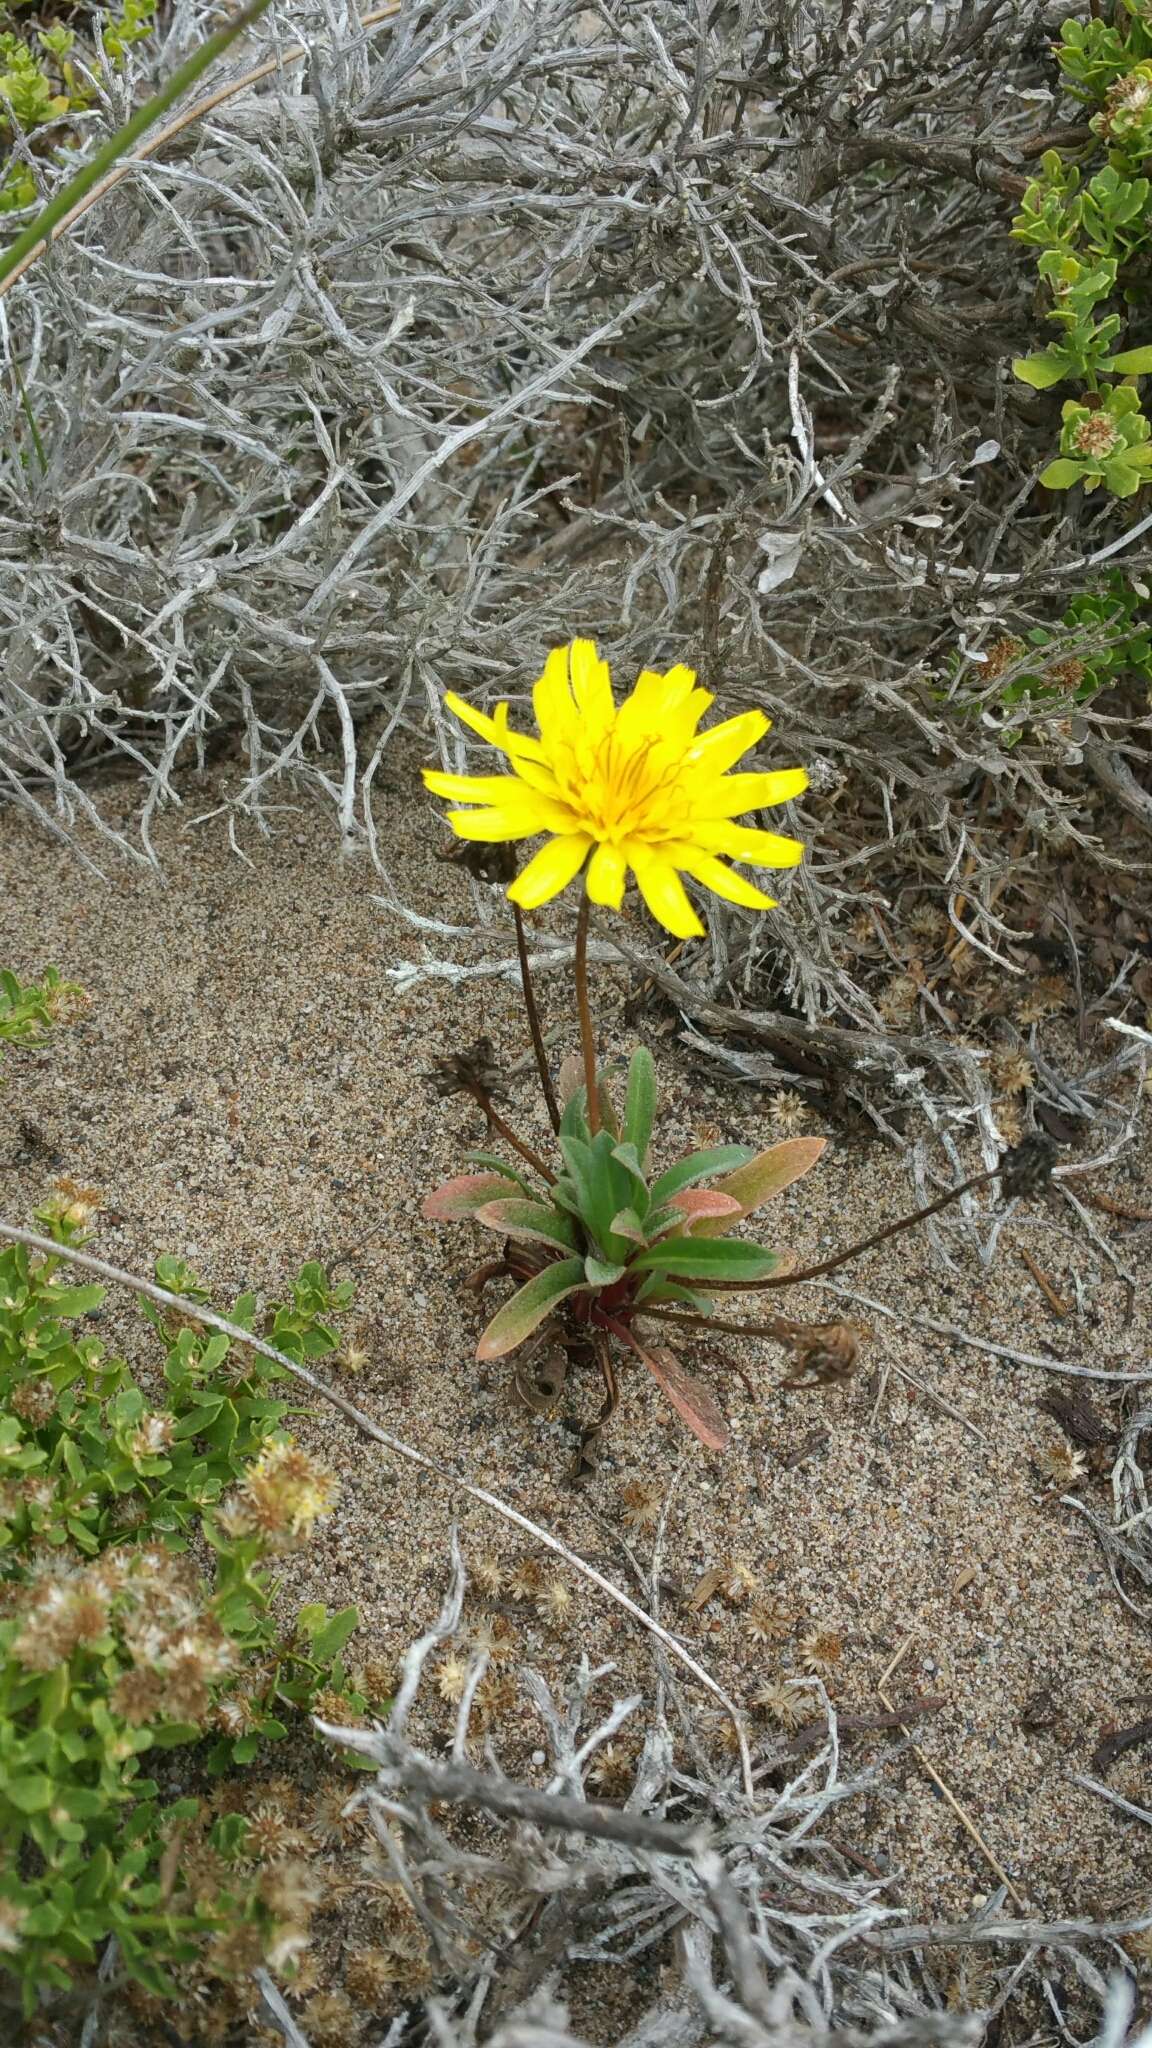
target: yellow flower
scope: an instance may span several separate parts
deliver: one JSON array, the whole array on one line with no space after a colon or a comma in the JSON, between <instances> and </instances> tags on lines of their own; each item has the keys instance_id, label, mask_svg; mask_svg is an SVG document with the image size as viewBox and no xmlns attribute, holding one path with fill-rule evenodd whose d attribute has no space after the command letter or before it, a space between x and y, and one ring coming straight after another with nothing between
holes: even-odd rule
<instances>
[{"instance_id":1,"label":"yellow flower","mask_svg":"<svg viewBox=\"0 0 1152 2048\"><path fill-rule=\"evenodd\" d=\"M801 841L732 822L743 813L789 801L809 785L803 768L731 775L727 772L770 728L762 711L747 711L699 734L699 721L713 701L688 667L642 672L629 698L616 706L608 668L591 641L576 640L550 653L533 695L539 738L512 731L505 703L489 718L450 692L445 701L458 718L509 757L511 774L471 776L424 770L425 785L436 795L477 807L449 812L449 823L460 838L497 842L552 835L507 890L511 900L530 910L558 895L586 865L586 890L592 902L619 910L629 869L652 915L678 938L704 931L680 880L682 872L729 902L769 910L775 901L729 867L720 856L769 868L792 868L803 856Z\"/></svg>"}]
</instances>

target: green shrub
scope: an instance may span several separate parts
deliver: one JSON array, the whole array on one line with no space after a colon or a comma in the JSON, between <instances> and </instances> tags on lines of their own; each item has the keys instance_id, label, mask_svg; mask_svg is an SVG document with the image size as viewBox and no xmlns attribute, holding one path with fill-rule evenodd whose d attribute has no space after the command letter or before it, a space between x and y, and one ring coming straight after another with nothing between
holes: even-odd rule
<instances>
[{"instance_id":1,"label":"green shrub","mask_svg":"<svg viewBox=\"0 0 1152 2048\"><path fill-rule=\"evenodd\" d=\"M11 970L0 970L0 1056L5 1045L35 1046L44 1042L54 1024L65 1021L76 1014L86 1000L81 989L75 984L65 983L55 969L47 968L39 983L23 985Z\"/></svg>"},{"instance_id":2,"label":"green shrub","mask_svg":"<svg viewBox=\"0 0 1152 2048\"><path fill-rule=\"evenodd\" d=\"M13 1245L0 1256L0 1964L17 1979L25 2013L91 1966L112 1937L124 1972L155 1993L172 1989L172 1968L199 1958L222 1970L290 1958L301 1941L310 1888L286 1867L253 1878L245 1862L246 1819L230 1813L205 1831L196 1798L165 1799L163 1770L146 1775L145 1756L188 1749L180 1783L248 1765L324 1692L326 1713L361 1714L367 1701L349 1689L340 1655L357 1613L305 1606L287 1628L275 1616L270 1560L303 1544L336 1495L333 1476L284 1432L289 1405L275 1391L285 1369L200 1324L195 1313L204 1291L178 1260L159 1260L157 1278L187 1301L187 1311L144 1310L159 1342L155 1385L146 1385L84 1325L105 1298L100 1285L73 1285L64 1260ZM325 1318L348 1305L349 1287L331 1287L319 1266L304 1266L289 1301L267 1312L263 1325L278 1348L300 1361L332 1351L338 1339ZM61 1246L74 1244L94 1214L94 1194L65 1181L37 1219ZM248 1293L230 1311L235 1322L255 1332L257 1300Z\"/></svg>"},{"instance_id":3,"label":"green shrub","mask_svg":"<svg viewBox=\"0 0 1152 2048\"><path fill-rule=\"evenodd\" d=\"M1152 153L1152 37L1141 0L1124 0L1128 19L1117 9L1117 22L1065 20L1056 53L1069 93L1097 109L1089 121L1095 155L1106 160L1092 175L1053 148L1045 152L1013 225L1013 236L1038 250L1037 270L1050 300L1047 317L1059 327L1060 337L1041 352L1014 361L1015 375L1039 391L1070 379L1081 386L1082 398L1065 402L1060 455L1043 470L1040 481L1060 491L1081 481L1089 492L1103 484L1114 497L1132 497L1152 470L1152 443L1134 380L1152 371L1152 344L1116 350L1126 321L1147 309L1144 269L1152 228L1148 168Z\"/></svg>"},{"instance_id":4,"label":"green shrub","mask_svg":"<svg viewBox=\"0 0 1152 2048\"><path fill-rule=\"evenodd\" d=\"M0 143L10 148L16 132L32 135L49 122L87 110L93 102L91 93L71 62L76 43L75 32L59 23L40 29L37 14L24 28L0 31ZM119 69L129 48L151 33L157 0L124 0L122 8L102 13L103 49ZM0 212L14 211L34 204L38 196L34 177L26 162L12 162L0 183ZM94 59L94 50L84 53Z\"/></svg>"}]
</instances>

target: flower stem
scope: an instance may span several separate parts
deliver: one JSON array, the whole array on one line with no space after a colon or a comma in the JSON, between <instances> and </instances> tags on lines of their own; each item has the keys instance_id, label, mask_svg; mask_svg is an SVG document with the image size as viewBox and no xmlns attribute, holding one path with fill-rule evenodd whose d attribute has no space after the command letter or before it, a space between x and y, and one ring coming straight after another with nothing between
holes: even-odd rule
<instances>
[{"instance_id":1,"label":"flower stem","mask_svg":"<svg viewBox=\"0 0 1152 2048\"><path fill-rule=\"evenodd\" d=\"M796 1285L824 1276L856 1257L938 1213L965 1195L995 1180L1001 1170L997 1167L973 1176L927 1205L899 1219L820 1263L753 1283L716 1280L709 1282L709 1291L758 1291Z\"/></svg>"},{"instance_id":2,"label":"flower stem","mask_svg":"<svg viewBox=\"0 0 1152 2048\"><path fill-rule=\"evenodd\" d=\"M554 1185L555 1176L547 1165L533 1149L520 1139L500 1115L482 1089L467 1088L467 1092L482 1110L488 1121L491 1130L497 1133L538 1173L548 1186Z\"/></svg>"},{"instance_id":3,"label":"flower stem","mask_svg":"<svg viewBox=\"0 0 1152 2048\"><path fill-rule=\"evenodd\" d=\"M532 980L522 913L519 905L514 902L513 907L517 945L525 1009L545 1101L554 1133L559 1131L560 1113L550 1071Z\"/></svg>"},{"instance_id":4,"label":"flower stem","mask_svg":"<svg viewBox=\"0 0 1152 2048\"><path fill-rule=\"evenodd\" d=\"M587 984L587 948L590 901L585 891L581 896L575 943L575 979L584 1067L587 1121L590 1134L595 1136L600 1127L599 1099L596 1055Z\"/></svg>"}]
</instances>

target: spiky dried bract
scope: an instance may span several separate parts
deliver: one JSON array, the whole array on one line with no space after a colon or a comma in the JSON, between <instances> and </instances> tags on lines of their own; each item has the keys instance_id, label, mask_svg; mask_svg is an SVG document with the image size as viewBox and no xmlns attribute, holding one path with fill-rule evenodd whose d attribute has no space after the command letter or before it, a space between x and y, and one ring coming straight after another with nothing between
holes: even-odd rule
<instances>
[{"instance_id":1,"label":"spiky dried bract","mask_svg":"<svg viewBox=\"0 0 1152 2048\"><path fill-rule=\"evenodd\" d=\"M997 1091L1010 1096L1024 1093L1034 1084L1035 1071L1031 1062L1023 1052L1007 1050L995 1054L991 1063L992 1078Z\"/></svg>"},{"instance_id":2,"label":"spiky dried bract","mask_svg":"<svg viewBox=\"0 0 1152 2048\"><path fill-rule=\"evenodd\" d=\"M753 1707L766 1714L786 1731L792 1732L814 1716L814 1704L810 1696L800 1685L781 1679L764 1684L753 1696Z\"/></svg>"}]
</instances>

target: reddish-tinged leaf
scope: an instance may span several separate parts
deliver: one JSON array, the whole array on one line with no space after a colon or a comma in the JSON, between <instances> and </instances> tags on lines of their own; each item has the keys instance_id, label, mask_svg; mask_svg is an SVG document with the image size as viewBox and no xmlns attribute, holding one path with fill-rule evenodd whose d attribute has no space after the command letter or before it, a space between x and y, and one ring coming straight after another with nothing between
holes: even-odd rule
<instances>
[{"instance_id":1,"label":"reddish-tinged leaf","mask_svg":"<svg viewBox=\"0 0 1152 2048\"><path fill-rule=\"evenodd\" d=\"M464 1220L474 1216L479 1209L495 1199L508 1194L509 1181L501 1175L486 1173L473 1175L461 1175L448 1180L426 1197L422 1205L422 1213L425 1219L443 1221Z\"/></svg>"},{"instance_id":2,"label":"reddish-tinged leaf","mask_svg":"<svg viewBox=\"0 0 1152 2048\"><path fill-rule=\"evenodd\" d=\"M721 1236L736 1221L753 1213L809 1171L817 1163L828 1141L821 1137L800 1137L781 1141L717 1181L711 1191L732 1197L737 1204L736 1211L727 1217L705 1217L692 1227L695 1237Z\"/></svg>"},{"instance_id":3,"label":"reddish-tinged leaf","mask_svg":"<svg viewBox=\"0 0 1152 2048\"><path fill-rule=\"evenodd\" d=\"M516 1349L548 1316L561 1300L585 1285L584 1261L579 1258L569 1258L551 1263L519 1289L498 1311L481 1336L476 1355L480 1361L489 1361Z\"/></svg>"},{"instance_id":4,"label":"reddish-tinged leaf","mask_svg":"<svg viewBox=\"0 0 1152 2048\"><path fill-rule=\"evenodd\" d=\"M500 1231L513 1238L546 1243L563 1250L574 1251L576 1246L574 1229L567 1217L546 1204L513 1197L488 1202L474 1212L475 1220L481 1224Z\"/></svg>"},{"instance_id":5,"label":"reddish-tinged leaf","mask_svg":"<svg viewBox=\"0 0 1152 2048\"><path fill-rule=\"evenodd\" d=\"M719 1189L699 1188L683 1190L672 1196L668 1207L677 1208L685 1218L685 1234L696 1231L705 1220L716 1219L721 1227L737 1220L745 1213L739 1200Z\"/></svg>"},{"instance_id":6,"label":"reddish-tinged leaf","mask_svg":"<svg viewBox=\"0 0 1152 2048\"><path fill-rule=\"evenodd\" d=\"M666 1347L641 1345L633 1338L634 1347L673 1406L695 1436L708 1448L721 1451L727 1448L730 1440L728 1426L710 1391L687 1371L675 1355Z\"/></svg>"}]
</instances>

